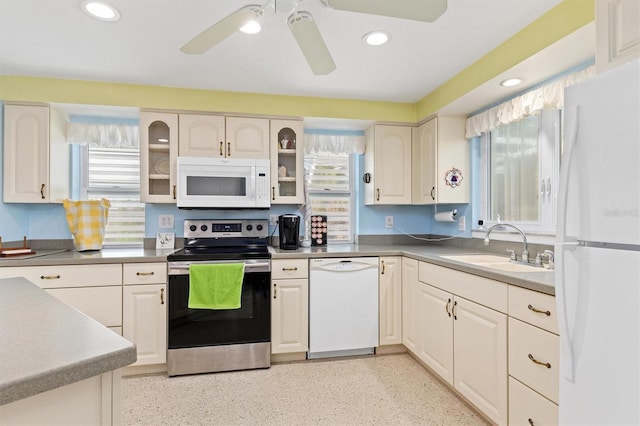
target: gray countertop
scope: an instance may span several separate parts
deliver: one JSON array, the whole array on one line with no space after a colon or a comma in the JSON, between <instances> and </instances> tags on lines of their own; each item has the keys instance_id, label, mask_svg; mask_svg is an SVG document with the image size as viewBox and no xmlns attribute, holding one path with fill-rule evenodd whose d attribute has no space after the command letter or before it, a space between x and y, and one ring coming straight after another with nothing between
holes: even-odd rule
<instances>
[{"instance_id":1,"label":"gray countertop","mask_svg":"<svg viewBox=\"0 0 640 426\"><path fill-rule=\"evenodd\" d=\"M94 320L61 302L24 278L0 279L0 366L0 405L5 404L123 367L136 361L136 350L133 344Z\"/></svg>"},{"instance_id":2,"label":"gray countertop","mask_svg":"<svg viewBox=\"0 0 640 426\"><path fill-rule=\"evenodd\" d=\"M442 256L484 253L480 251L446 246L421 244L411 245L383 244L377 245L355 244L335 244L324 247L311 247L288 250L270 247L273 259L325 257L382 256L404 256L496 280L532 290L554 295L554 272L549 270L530 272L508 272L448 259ZM175 249L111 249L107 248L99 251L82 252L72 251L39 251L36 256L0 258L0 266L40 266L103 263L164 262Z\"/></svg>"}]
</instances>

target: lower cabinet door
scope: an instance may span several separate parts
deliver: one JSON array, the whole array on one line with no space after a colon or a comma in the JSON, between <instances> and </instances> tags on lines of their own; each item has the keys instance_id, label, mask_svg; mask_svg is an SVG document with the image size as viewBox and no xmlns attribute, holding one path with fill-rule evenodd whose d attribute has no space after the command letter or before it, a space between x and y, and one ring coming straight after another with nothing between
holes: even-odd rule
<instances>
[{"instance_id":1,"label":"lower cabinet door","mask_svg":"<svg viewBox=\"0 0 640 426\"><path fill-rule=\"evenodd\" d=\"M123 286L123 336L135 344L137 349L137 361L133 365L161 364L166 362L167 342L167 317L166 284L150 284L148 285L139 285Z\"/></svg>"},{"instance_id":2,"label":"lower cabinet door","mask_svg":"<svg viewBox=\"0 0 640 426\"><path fill-rule=\"evenodd\" d=\"M514 378L509 377L509 425L522 426L531 426L558 425L558 406L526 386Z\"/></svg>"},{"instance_id":3,"label":"lower cabinet door","mask_svg":"<svg viewBox=\"0 0 640 426\"><path fill-rule=\"evenodd\" d=\"M309 343L308 322L309 312L308 307L309 287L307 279L280 279L272 280L271 347L272 354L307 352Z\"/></svg>"},{"instance_id":4,"label":"lower cabinet door","mask_svg":"<svg viewBox=\"0 0 640 426\"><path fill-rule=\"evenodd\" d=\"M455 297L453 310L454 316L454 386L459 392L497 424L502 425L507 423L507 316L501 313L462 298Z\"/></svg>"},{"instance_id":5,"label":"lower cabinet door","mask_svg":"<svg viewBox=\"0 0 640 426\"><path fill-rule=\"evenodd\" d=\"M99 322L108 327L120 327L122 322L122 286L108 286L106 287L66 288L60 288L46 289L45 291L52 295L63 302L73 307Z\"/></svg>"}]
</instances>

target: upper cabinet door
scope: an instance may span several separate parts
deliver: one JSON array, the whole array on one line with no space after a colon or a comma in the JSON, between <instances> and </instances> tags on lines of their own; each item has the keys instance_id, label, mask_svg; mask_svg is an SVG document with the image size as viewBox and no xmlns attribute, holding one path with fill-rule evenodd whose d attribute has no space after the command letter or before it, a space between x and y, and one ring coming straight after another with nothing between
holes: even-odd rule
<instances>
[{"instance_id":1,"label":"upper cabinet door","mask_svg":"<svg viewBox=\"0 0 640 426\"><path fill-rule=\"evenodd\" d=\"M609 69L640 57L640 32L638 22L640 14L640 2L636 0L596 0L596 71L601 73Z\"/></svg>"},{"instance_id":2,"label":"upper cabinet door","mask_svg":"<svg viewBox=\"0 0 640 426\"><path fill-rule=\"evenodd\" d=\"M304 180L303 135L303 121L285 120L271 120L271 200L271 204L304 204Z\"/></svg>"},{"instance_id":3,"label":"upper cabinet door","mask_svg":"<svg viewBox=\"0 0 640 426\"><path fill-rule=\"evenodd\" d=\"M66 116L61 112L48 106L14 105L6 104L4 108L4 154L3 201L25 203L60 203L69 196L70 168L70 149L66 139Z\"/></svg>"},{"instance_id":4,"label":"upper cabinet door","mask_svg":"<svg viewBox=\"0 0 640 426\"><path fill-rule=\"evenodd\" d=\"M376 125L366 131L367 144L365 154L365 173L369 178L369 182L365 184L365 204L411 204L411 162L412 128L407 126Z\"/></svg>"},{"instance_id":5,"label":"upper cabinet door","mask_svg":"<svg viewBox=\"0 0 640 426\"><path fill-rule=\"evenodd\" d=\"M435 204L437 199L436 176L436 154L437 132L437 119L433 119L413 129L412 162L412 204Z\"/></svg>"},{"instance_id":6,"label":"upper cabinet door","mask_svg":"<svg viewBox=\"0 0 640 426\"><path fill-rule=\"evenodd\" d=\"M139 120L140 134L140 160L141 182L140 198L142 202L153 203L176 203L176 189L178 141L178 115L173 113L141 112Z\"/></svg>"},{"instance_id":7,"label":"upper cabinet door","mask_svg":"<svg viewBox=\"0 0 640 426\"><path fill-rule=\"evenodd\" d=\"M269 159L270 154L269 143L269 119L238 117L226 117L226 145L224 149L226 157L235 158L264 159Z\"/></svg>"},{"instance_id":8,"label":"upper cabinet door","mask_svg":"<svg viewBox=\"0 0 640 426\"><path fill-rule=\"evenodd\" d=\"M179 114L179 156L200 157L226 157L225 128L225 118L222 116L190 114Z\"/></svg>"}]
</instances>

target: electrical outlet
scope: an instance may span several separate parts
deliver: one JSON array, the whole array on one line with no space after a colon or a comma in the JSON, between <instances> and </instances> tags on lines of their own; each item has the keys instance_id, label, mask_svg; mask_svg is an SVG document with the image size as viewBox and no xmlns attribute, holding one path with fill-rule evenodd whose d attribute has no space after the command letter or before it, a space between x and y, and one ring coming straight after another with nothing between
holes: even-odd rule
<instances>
[{"instance_id":1,"label":"electrical outlet","mask_svg":"<svg viewBox=\"0 0 640 426\"><path fill-rule=\"evenodd\" d=\"M278 224L278 215L270 215L269 218L269 224L274 226Z\"/></svg>"},{"instance_id":2,"label":"electrical outlet","mask_svg":"<svg viewBox=\"0 0 640 426\"><path fill-rule=\"evenodd\" d=\"M394 227L394 223L393 216L386 216L385 219L385 227L388 228L392 228Z\"/></svg>"},{"instance_id":3,"label":"electrical outlet","mask_svg":"<svg viewBox=\"0 0 640 426\"><path fill-rule=\"evenodd\" d=\"M465 216L460 216L458 219L458 231L465 231L466 229L466 225Z\"/></svg>"},{"instance_id":4,"label":"electrical outlet","mask_svg":"<svg viewBox=\"0 0 640 426\"><path fill-rule=\"evenodd\" d=\"M174 227L174 215L170 214L166 214L168 215L159 215L158 218L158 228L161 229L173 229Z\"/></svg>"}]
</instances>

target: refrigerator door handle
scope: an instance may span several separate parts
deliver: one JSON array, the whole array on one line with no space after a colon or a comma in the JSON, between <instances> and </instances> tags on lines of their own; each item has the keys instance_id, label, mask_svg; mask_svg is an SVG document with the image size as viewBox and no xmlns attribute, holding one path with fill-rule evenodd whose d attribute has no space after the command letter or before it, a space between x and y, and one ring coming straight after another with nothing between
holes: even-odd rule
<instances>
[{"instance_id":1,"label":"refrigerator door handle","mask_svg":"<svg viewBox=\"0 0 640 426\"><path fill-rule=\"evenodd\" d=\"M573 157L574 149L577 142L577 129L579 113L578 106L565 108L565 127L566 131L564 159L560 171L559 185L558 204L557 242L566 242L566 215L568 192L568 188L570 173Z\"/></svg>"},{"instance_id":2,"label":"refrigerator door handle","mask_svg":"<svg viewBox=\"0 0 640 426\"><path fill-rule=\"evenodd\" d=\"M555 285L556 301L558 308L558 323L560 335L562 363L565 377L568 381L573 382L575 377L573 340L569 330L567 299L566 294L565 271L566 267L565 258L565 251L574 250L579 246L579 242L573 243L564 243L556 245L555 253L556 265Z\"/></svg>"}]
</instances>

